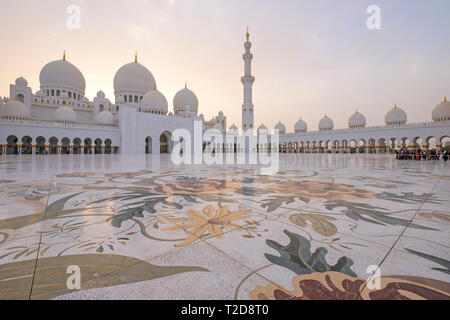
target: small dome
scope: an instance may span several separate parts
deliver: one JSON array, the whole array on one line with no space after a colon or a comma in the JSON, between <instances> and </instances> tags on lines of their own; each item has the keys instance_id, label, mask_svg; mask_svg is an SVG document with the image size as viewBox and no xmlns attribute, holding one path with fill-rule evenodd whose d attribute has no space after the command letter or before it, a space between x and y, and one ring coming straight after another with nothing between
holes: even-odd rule
<instances>
[{"instance_id":1,"label":"small dome","mask_svg":"<svg viewBox=\"0 0 450 320\"><path fill-rule=\"evenodd\" d=\"M263 134L267 135L268 134L268 130L266 126L263 124L261 124L258 128L257 133L259 134Z\"/></svg>"},{"instance_id":2,"label":"small dome","mask_svg":"<svg viewBox=\"0 0 450 320\"><path fill-rule=\"evenodd\" d=\"M450 102L448 102L446 97L444 97L444 100L433 109L432 113L432 117L433 121L439 122L442 121L450 121Z\"/></svg>"},{"instance_id":3,"label":"small dome","mask_svg":"<svg viewBox=\"0 0 450 320\"><path fill-rule=\"evenodd\" d=\"M45 96L45 94L43 90L39 90L36 92L36 96L41 97Z\"/></svg>"},{"instance_id":4,"label":"small dome","mask_svg":"<svg viewBox=\"0 0 450 320\"><path fill-rule=\"evenodd\" d=\"M281 123L281 120L274 128L274 129L279 131L277 132L280 134L285 134L286 130L286 129L285 125Z\"/></svg>"},{"instance_id":5,"label":"small dome","mask_svg":"<svg viewBox=\"0 0 450 320\"><path fill-rule=\"evenodd\" d=\"M74 89L84 93L86 85L85 80L82 74L78 68L69 62L64 60L58 60L49 63L43 67L40 73L40 83L41 87L52 87L56 86Z\"/></svg>"},{"instance_id":6,"label":"small dome","mask_svg":"<svg viewBox=\"0 0 450 320\"><path fill-rule=\"evenodd\" d=\"M89 99L86 97L82 97L80 101L82 102L80 103L84 103L88 104L89 103Z\"/></svg>"},{"instance_id":7,"label":"small dome","mask_svg":"<svg viewBox=\"0 0 450 320\"><path fill-rule=\"evenodd\" d=\"M155 111L160 112L164 114L167 114L168 110L168 103L166 99L163 94L156 89L155 89L146 93L143 98L141 102L141 111L144 112L148 112Z\"/></svg>"},{"instance_id":8,"label":"small dome","mask_svg":"<svg viewBox=\"0 0 450 320\"><path fill-rule=\"evenodd\" d=\"M21 76L22 77L17 78L15 81L15 85L20 86L27 87L28 85L28 83L26 79Z\"/></svg>"},{"instance_id":9,"label":"small dome","mask_svg":"<svg viewBox=\"0 0 450 320\"><path fill-rule=\"evenodd\" d=\"M97 98L104 99L105 97L105 93L104 92L100 90L100 91L97 92Z\"/></svg>"},{"instance_id":10,"label":"small dome","mask_svg":"<svg viewBox=\"0 0 450 320\"><path fill-rule=\"evenodd\" d=\"M110 111L101 111L97 116L97 123L101 125L114 125L115 121L114 117Z\"/></svg>"},{"instance_id":11,"label":"small dome","mask_svg":"<svg viewBox=\"0 0 450 320\"><path fill-rule=\"evenodd\" d=\"M54 114L55 120L59 121L68 122L73 122L77 120L77 117L73 109L67 106L62 106L56 109Z\"/></svg>"},{"instance_id":12,"label":"small dome","mask_svg":"<svg viewBox=\"0 0 450 320\"><path fill-rule=\"evenodd\" d=\"M121 91L136 91L144 94L154 88L156 83L154 78L151 72L145 67L139 63L135 62L132 62L121 67L116 73L114 79L114 89L116 92Z\"/></svg>"},{"instance_id":13,"label":"small dome","mask_svg":"<svg viewBox=\"0 0 450 320\"><path fill-rule=\"evenodd\" d=\"M6 118L25 119L29 119L30 117L30 111L28 107L26 106L21 102L17 100L11 100L1 106L0 115L1 118Z\"/></svg>"},{"instance_id":14,"label":"small dome","mask_svg":"<svg viewBox=\"0 0 450 320\"><path fill-rule=\"evenodd\" d=\"M331 118L329 118L326 114L325 117L320 120L319 125L319 130L332 130L334 128L334 124Z\"/></svg>"},{"instance_id":15,"label":"small dome","mask_svg":"<svg viewBox=\"0 0 450 320\"><path fill-rule=\"evenodd\" d=\"M173 105L176 113L178 113L176 109L181 108L186 106L190 106L194 108L197 113L199 103L197 98L194 92L187 88L185 88L181 90L177 92L178 93L174 96Z\"/></svg>"},{"instance_id":16,"label":"small dome","mask_svg":"<svg viewBox=\"0 0 450 320\"><path fill-rule=\"evenodd\" d=\"M356 110L356 111L349 119L348 124L349 128L364 128L366 125L366 118L360 113Z\"/></svg>"},{"instance_id":17,"label":"small dome","mask_svg":"<svg viewBox=\"0 0 450 320\"><path fill-rule=\"evenodd\" d=\"M223 111L219 111L218 115L221 116L225 115L224 114Z\"/></svg>"},{"instance_id":18,"label":"small dome","mask_svg":"<svg viewBox=\"0 0 450 320\"><path fill-rule=\"evenodd\" d=\"M238 127L234 124L229 128L228 133L234 135L238 134Z\"/></svg>"},{"instance_id":19,"label":"small dome","mask_svg":"<svg viewBox=\"0 0 450 320\"><path fill-rule=\"evenodd\" d=\"M300 119L295 125L294 130L296 133L305 132L307 131L307 125L305 121L303 121L300 117Z\"/></svg>"},{"instance_id":20,"label":"small dome","mask_svg":"<svg viewBox=\"0 0 450 320\"><path fill-rule=\"evenodd\" d=\"M401 125L406 123L407 121L407 116L406 112L399 108L398 108L396 104L386 115L385 118L385 123L390 126L393 125Z\"/></svg>"}]
</instances>

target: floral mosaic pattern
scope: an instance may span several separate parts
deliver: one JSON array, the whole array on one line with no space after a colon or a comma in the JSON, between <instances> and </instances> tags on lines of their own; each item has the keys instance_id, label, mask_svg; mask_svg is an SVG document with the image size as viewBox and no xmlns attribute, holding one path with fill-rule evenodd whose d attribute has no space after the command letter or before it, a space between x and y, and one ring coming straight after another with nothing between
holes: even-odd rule
<instances>
[{"instance_id":1,"label":"floral mosaic pattern","mask_svg":"<svg viewBox=\"0 0 450 320\"><path fill-rule=\"evenodd\" d=\"M113 172L100 171L41 173L21 178L5 175L0 184L0 299L88 298L100 289L105 295L111 287L122 297L186 299L442 299L450 299L449 229L450 213L448 209L449 189L448 178L430 164L421 169L420 180L412 167L399 171L370 165L361 168L300 166L294 168L287 159L277 175L261 177L256 169L236 167L208 167L168 166L163 169L147 167ZM68 265L82 265L83 279L81 292L72 292L65 287L67 276L63 269ZM380 289L368 290L366 268L371 265L379 266L382 272ZM220 281L223 291L213 290Z\"/></svg>"}]
</instances>

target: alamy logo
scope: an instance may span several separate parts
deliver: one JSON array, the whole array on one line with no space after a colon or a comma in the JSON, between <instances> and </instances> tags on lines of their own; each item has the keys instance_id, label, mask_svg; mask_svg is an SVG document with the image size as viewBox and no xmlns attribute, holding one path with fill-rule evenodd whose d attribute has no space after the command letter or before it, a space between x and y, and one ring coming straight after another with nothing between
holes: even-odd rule
<instances>
[{"instance_id":1,"label":"alamy logo","mask_svg":"<svg viewBox=\"0 0 450 320\"><path fill-rule=\"evenodd\" d=\"M81 8L77 5L71 5L67 7L66 12L69 16L66 23L67 28L70 30L80 29L81 27Z\"/></svg>"},{"instance_id":2,"label":"alamy logo","mask_svg":"<svg viewBox=\"0 0 450 320\"><path fill-rule=\"evenodd\" d=\"M252 129L244 132L237 131L224 133L216 129L210 129L203 132L203 123L200 121L194 121L193 137L189 130L185 129L176 129L172 134L172 141L175 143L171 153L172 162L177 165L184 164L229 165L237 164L246 165L259 165L261 175L273 175L277 173L279 168L279 152L274 147L279 145L279 132L274 130L270 136L266 132L255 135Z\"/></svg>"},{"instance_id":3,"label":"alamy logo","mask_svg":"<svg viewBox=\"0 0 450 320\"><path fill-rule=\"evenodd\" d=\"M71 275L67 278L66 284L68 289L71 290L80 290L81 288L81 271L79 266L75 265L71 265L67 267L66 273Z\"/></svg>"},{"instance_id":4,"label":"alamy logo","mask_svg":"<svg viewBox=\"0 0 450 320\"><path fill-rule=\"evenodd\" d=\"M366 24L368 29L371 30L381 30L381 10L379 6L376 5L372 5L368 7L366 12L370 15L367 20Z\"/></svg>"},{"instance_id":5,"label":"alamy logo","mask_svg":"<svg viewBox=\"0 0 450 320\"><path fill-rule=\"evenodd\" d=\"M366 272L371 275L368 277L367 282L367 288L371 290L375 290L373 289L380 290L381 288L381 278L380 280L381 274L381 269L376 265L372 265L367 268Z\"/></svg>"}]
</instances>

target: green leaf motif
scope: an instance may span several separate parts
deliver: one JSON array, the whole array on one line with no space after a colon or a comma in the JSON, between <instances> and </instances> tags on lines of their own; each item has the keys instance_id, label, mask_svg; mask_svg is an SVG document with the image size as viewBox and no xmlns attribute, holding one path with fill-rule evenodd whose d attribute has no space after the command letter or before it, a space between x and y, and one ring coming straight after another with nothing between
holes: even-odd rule
<instances>
[{"instance_id":1,"label":"green leaf motif","mask_svg":"<svg viewBox=\"0 0 450 320\"><path fill-rule=\"evenodd\" d=\"M311 223L313 230L322 235L323 236L327 237L335 235L338 231L336 226L329 221L334 221L337 219L325 215L315 213L317 214L295 214L290 216L289 219L291 222L301 227L306 228L308 225L308 221Z\"/></svg>"},{"instance_id":2,"label":"green leaf motif","mask_svg":"<svg viewBox=\"0 0 450 320\"><path fill-rule=\"evenodd\" d=\"M267 208L267 212L273 212L284 204L289 204L295 202L296 197L297 198L306 203L307 203L311 202L309 198L300 197L296 196L279 196L275 197L272 197L265 199L262 200L262 204L261 207L266 208Z\"/></svg>"},{"instance_id":3,"label":"green leaf motif","mask_svg":"<svg viewBox=\"0 0 450 320\"><path fill-rule=\"evenodd\" d=\"M336 208L346 208L341 211L346 214L345 215L351 219L356 221L360 220L371 223L379 225L394 225L407 226L419 229L430 230L436 231L436 229L431 228L424 226L419 225L412 223L410 225L410 220L403 219L394 217L391 217L389 212L382 208L363 203L359 203L341 200L333 200L325 202L325 208L331 211Z\"/></svg>"},{"instance_id":4,"label":"green leaf motif","mask_svg":"<svg viewBox=\"0 0 450 320\"><path fill-rule=\"evenodd\" d=\"M69 276L66 272L68 266L73 265L81 266L81 286L82 290L127 284L156 279L188 272L211 272L207 269L194 266L157 266L136 258L118 255L106 254L84 254L41 258L37 262L31 299L50 299L72 292L67 287L66 281ZM33 259L0 265L0 299L28 299L36 261Z\"/></svg>"},{"instance_id":5,"label":"green leaf motif","mask_svg":"<svg viewBox=\"0 0 450 320\"><path fill-rule=\"evenodd\" d=\"M329 265L326 260L326 256L328 252L325 248L321 247L316 249L314 253L311 253L311 243L305 238L295 233L293 233L285 229L284 232L289 238L290 242L286 247L274 241L270 240L266 240L267 245L279 252L280 256L276 256L271 254L265 254L265 256L270 262L288 269L300 275L308 274L316 272L320 272L321 273L329 271L341 272L350 276L356 277L356 274L350 269L354 262L345 256L340 258L334 266Z\"/></svg>"},{"instance_id":6,"label":"green leaf motif","mask_svg":"<svg viewBox=\"0 0 450 320\"><path fill-rule=\"evenodd\" d=\"M442 272L447 274L450 275L450 261L439 257L424 253L405 248L407 251L413 254L443 266L445 268L432 268L432 270L434 270Z\"/></svg>"}]
</instances>

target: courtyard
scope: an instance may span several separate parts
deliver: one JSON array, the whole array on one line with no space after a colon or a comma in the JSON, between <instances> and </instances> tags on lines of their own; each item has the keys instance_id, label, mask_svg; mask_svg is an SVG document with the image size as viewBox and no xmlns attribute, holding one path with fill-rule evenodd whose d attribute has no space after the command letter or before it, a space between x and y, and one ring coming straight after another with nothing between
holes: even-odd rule
<instances>
[{"instance_id":1,"label":"courtyard","mask_svg":"<svg viewBox=\"0 0 450 320\"><path fill-rule=\"evenodd\" d=\"M94 155L0 156L0 299L218 299L222 300L319 299L450 299L450 173L448 164L441 161L399 161L389 154L280 154L280 168L276 175L260 175L258 166L228 165L172 165L169 155L126 156L122 155ZM68 280L72 266L79 268L81 289L70 288ZM367 281L373 271L377 276Z\"/></svg>"}]
</instances>

